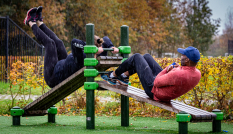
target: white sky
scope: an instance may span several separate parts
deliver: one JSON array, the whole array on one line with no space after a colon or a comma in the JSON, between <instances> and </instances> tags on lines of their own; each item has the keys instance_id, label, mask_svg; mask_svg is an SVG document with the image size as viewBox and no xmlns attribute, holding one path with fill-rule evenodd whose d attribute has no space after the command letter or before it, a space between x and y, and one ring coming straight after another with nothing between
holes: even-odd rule
<instances>
[{"instance_id":1,"label":"white sky","mask_svg":"<svg viewBox=\"0 0 233 134\"><path fill-rule=\"evenodd\" d=\"M226 16L225 18L228 8L233 8L233 0L208 0L209 2L208 6L209 6L211 10L212 8L212 16L211 18L215 19L220 18L221 20L219 29L219 33L218 33L219 35L222 34L222 31L225 27L224 22L225 24Z\"/></svg>"}]
</instances>

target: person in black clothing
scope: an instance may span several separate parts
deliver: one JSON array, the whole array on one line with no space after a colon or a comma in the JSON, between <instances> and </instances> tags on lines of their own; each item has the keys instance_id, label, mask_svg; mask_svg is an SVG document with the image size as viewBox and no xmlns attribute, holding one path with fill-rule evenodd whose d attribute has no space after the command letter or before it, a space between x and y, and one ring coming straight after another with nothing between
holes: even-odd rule
<instances>
[{"instance_id":1,"label":"person in black clothing","mask_svg":"<svg viewBox=\"0 0 233 134\"><path fill-rule=\"evenodd\" d=\"M62 41L57 37L55 33L48 28L43 22L42 13L42 6L37 7L39 8L32 8L28 11L25 19L24 20L25 25L29 25L32 29L34 34L38 41L42 41L41 42L45 48L44 65L44 77L46 82L49 87L53 88L64 80L83 67L84 67L84 59L86 56L84 52L83 53L83 48L86 44L84 41L76 39L71 40L71 45L72 53L68 55L64 45ZM113 54L119 52L119 50L113 46L113 45L110 39L106 36L102 38L95 36L94 41L96 46L100 46L98 48L98 53L97 51L96 56L106 56L108 52L103 52L103 48L114 48Z\"/></svg>"}]
</instances>

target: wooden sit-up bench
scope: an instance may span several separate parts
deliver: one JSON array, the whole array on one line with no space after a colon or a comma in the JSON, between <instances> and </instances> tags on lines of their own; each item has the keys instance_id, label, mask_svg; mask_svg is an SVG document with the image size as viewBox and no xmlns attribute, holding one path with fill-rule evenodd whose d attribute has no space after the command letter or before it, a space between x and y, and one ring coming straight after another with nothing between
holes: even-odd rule
<instances>
[{"instance_id":1,"label":"wooden sit-up bench","mask_svg":"<svg viewBox=\"0 0 233 134\"><path fill-rule=\"evenodd\" d=\"M57 108L52 106L54 105L69 95L82 86L83 86L86 79L84 76L84 71L86 68L85 66L78 71L47 92L32 102L27 105L22 109L18 108L20 107L15 107L11 109L11 114L13 117L13 125L20 125L20 116L42 116L46 114L48 114L48 121L51 122L55 122L55 115L57 112ZM106 56L101 56L97 58L98 62L98 64L95 68L101 71L103 71L111 67L113 67L117 66L121 63L122 57Z\"/></svg>"},{"instance_id":2,"label":"wooden sit-up bench","mask_svg":"<svg viewBox=\"0 0 233 134\"><path fill-rule=\"evenodd\" d=\"M148 95L142 90L129 85L130 86L115 85L117 86L110 85L103 81L98 81L99 86L99 90L109 90L126 96L131 97L141 102L145 102L150 104L167 110L173 112L177 113L177 120L179 123L179 133L187 133L188 129L188 127L187 123L190 122L213 122L212 128L213 132L220 132L221 130L221 121L223 118L223 113L219 110L213 110L212 112L208 112L204 110L193 107L177 101L171 100L170 102L166 102L156 101L148 97Z\"/></svg>"}]
</instances>

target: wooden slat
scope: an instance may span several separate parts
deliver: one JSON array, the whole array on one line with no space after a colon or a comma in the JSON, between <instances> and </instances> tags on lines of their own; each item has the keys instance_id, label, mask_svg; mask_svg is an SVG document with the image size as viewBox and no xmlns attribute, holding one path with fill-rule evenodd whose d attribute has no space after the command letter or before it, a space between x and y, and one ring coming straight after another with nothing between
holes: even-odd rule
<instances>
[{"instance_id":1,"label":"wooden slat","mask_svg":"<svg viewBox=\"0 0 233 134\"><path fill-rule=\"evenodd\" d=\"M156 101L152 99L149 98L143 90L130 86L124 86L120 85L114 86L110 85L107 83L103 81L99 81L98 84L99 84L99 88L107 89L121 94L126 96L131 97L139 101L148 103L170 111L172 112L179 113L180 111L184 111L188 113L192 116L192 118L191 122L209 122L213 120L217 116L213 113L209 112L187 105L183 103L172 100L169 102L164 102Z\"/></svg>"},{"instance_id":2,"label":"wooden slat","mask_svg":"<svg viewBox=\"0 0 233 134\"><path fill-rule=\"evenodd\" d=\"M103 60L122 60L124 58L121 56L100 56L96 58L98 59L96 60L100 60L98 61Z\"/></svg>"},{"instance_id":3,"label":"wooden slat","mask_svg":"<svg viewBox=\"0 0 233 134\"><path fill-rule=\"evenodd\" d=\"M112 56L106 56L106 59L110 60L113 59Z\"/></svg>"},{"instance_id":4,"label":"wooden slat","mask_svg":"<svg viewBox=\"0 0 233 134\"><path fill-rule=\"evenodd\" d=\"M99 62L98 64L95 68L99 71L104 71L108 68L115 67L119 66L122 62L120 61L124 58L120 57L117 57L105 56L101 56L97 57L97 58ZM112 60L109 60L110 59Z\"/></svg>"},{"instance_id":5,"label":"wooden slat","mask_svg":"<svg viewBox=\"0 0 233 134\"><path fill-rule=\"evenodd\" d=\"M114 61L102 60L104 61L99 61L99 64L101 65L105 64L104 65L118 65L118 67L121 63L121 61ZM114 67L115 66L113 66L113 67Z\"/></svg>"},{"instance_id":6,"label":"wooden slat","mask_svg":"<svg viewBox=\"0 0 233 134\"><path fill-rule=\"evenodd\" d=\"M106 56L101 56L97 57L97 60L105 60L106 58Z\"/></svg>"},{"instance_id":7,"label":"wooden slat","mask_svg":"<svg viewBox=\"0 0 233 134\"><path fill-rule=\"evenodd\" d=\"M180 109L185 109L182 111L187 110L189 110L189 112L192 116L193 119L211 119L216 117L216 115L214 113L208 112L204 110L193 107L182 103L176 101L172 101L174 107L176 107Z\"/></svg>"}]
</instances>

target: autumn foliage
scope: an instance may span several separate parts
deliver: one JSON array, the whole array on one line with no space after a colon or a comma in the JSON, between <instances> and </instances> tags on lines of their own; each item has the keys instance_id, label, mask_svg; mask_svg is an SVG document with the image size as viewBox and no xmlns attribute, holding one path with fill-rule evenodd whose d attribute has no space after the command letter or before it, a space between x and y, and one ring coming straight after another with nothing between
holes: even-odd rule
<instances>
[{"instance_id":1,"label":"autumn foliage","mask_svg":"<svg viewBox=\"0 0 233 134\"><path fill-rule=\"evenodd\" d=\"M129 42L133 52L156 54L160 55L165 52L174 52L174 48L185 43L185 34L183 34L184 26L180 15L181 13L177 9L178 0L174 0L170 2L166 0L109 0L105 1L99 0L38 0L31 0L27 1L19 0L20 1L7 2L3 2L2 8L7 11L1 14L0 15L5 16L11 13L9 17L21 27L30 35L34 38L31 28L22 24L28 10L33 7L43 6L43 21L46 25L49 28L63 41L68 50L70 50L70 43L73 38L77 38L85 41L85 25L89 23L95 24L95 34L101 37L105 36L109 36L115 46L120 46L120 27L123 25L129 25ZM5 7L9 7L9 4L11 8L9 12Z\"/></svg>"},{"instance_id":2,"label":"autumn foliage","mask_svg":"<svg viewBox=\"0 0 233 134\"><path fill-rule=\"evenodd\" d=\"M31 91L34 90L39 87L41 88L41 94L44 94L48 88L48 87L44 80L43 73L43 65L38 65L32 62L28 62L24 63L20 61L18 61L12 64L12 68L9 75L8 74L9 92L11 95L12 102L11 107L13 107L15 102L14 102L16 97L20 95L24 95L24 99L26 94L30 96L31 95ZM31 100L29 100L23 100L27 102L26 103ZM28 98L30 99L30 97Z\"/></svg>"}]
</instances>

